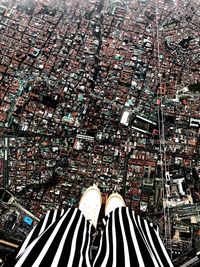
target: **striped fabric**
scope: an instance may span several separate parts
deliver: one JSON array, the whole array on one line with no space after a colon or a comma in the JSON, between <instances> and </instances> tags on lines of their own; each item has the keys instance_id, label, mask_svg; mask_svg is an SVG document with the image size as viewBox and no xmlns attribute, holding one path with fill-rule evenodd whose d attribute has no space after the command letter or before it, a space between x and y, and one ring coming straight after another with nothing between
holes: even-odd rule
<instances>
[{"instance_id":1,"label":"striped fabric","mask_svg":"<svg viewBox=\"0 0 200 267\"><path fill-rule=\"evenodd\" d=\"M146 220L142 219L138 216L130 209L126 207L121 207L123 208L118 208L111 212L104 220L105 228L102 234L101 242L93 266L96 267L143 267L143 266L150 267L154 266L159 267L163 266L164 267L173 266L173 265L160 238L157 230Z\"/></svg>"},{"instance_id":2,"label":"striped fabric","mask_svg":"<svg viewBox=\"0 0 200 267\"><path fill-rule=\"evenodd\" d=\"M135 215L133 211L126 207L122 207L115 210L108 215L104 220L104 228L96 257L92 259L91 255L92 237L95 231L94 227L87 221L79 209L75 208L70 208L66 210L61 210L49 211L46 215L30 233L24 242L17 256L16 260L15 267L37 267L41 266L48 267L119 267L149 266L147 267L160 266L167 267L173 265L164 247L157 231L149 222Z\"/></svg>"},{"instance_id":3,"label":"striped fabric","mask_svg":"<svg viewBox=\"0 0 200 267\"><path fill-rule=\"evenodd\" d=\"M44 218L29 234L23 244L17 256L16 260L15 267L38 267L36 266L55 267L73 266L80 267L91 267L90 248L91 247L92 235L95 230L93 226L84 217L79 209L75 208L70 208L66 210L61 210L49 211Z\"/></svg>"}]
</instances>

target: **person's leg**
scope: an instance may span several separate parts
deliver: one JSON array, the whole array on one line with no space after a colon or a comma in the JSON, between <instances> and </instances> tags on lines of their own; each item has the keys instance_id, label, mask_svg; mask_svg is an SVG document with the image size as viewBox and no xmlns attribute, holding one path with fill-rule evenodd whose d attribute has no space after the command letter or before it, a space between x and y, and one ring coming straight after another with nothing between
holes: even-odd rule
<instances>
[{"instance_id":1,"label":"person's leg","mask_svg":"<svg viewBox=\"0 0 200 267\"><path fill-rule=\"evenodd\" d=\"M45 217L32 231L27 237L20 250L16 259L15 267L25 267L29 266L36 267L41 266L50 267L50 266L54 267L59 266L59 267L72 266L80 267L84 266L91 267L90 248L92 235L95 230L93 226L84 216L78 208L70 208L61 213L58 211L50 211ZM60 217L55 214L60 213Z\"/></svg>"},{"instance_id":2,"label":"person's leg","mask_svg":"<svg viewBox=\"0 0 200 267\"><path fill-rule=\"evenodd\" d=\"M95 231L95 229L101 205L101 195L99 190L96 186L92 186L86 190L86 191L83 195L79 204L79 208L68 208L67 210L57 211L59 210L49 211L46 215L30 233L24 242L16 258L15 267L36 267L41 266L50 267L63 267L67 266L72 267L91 267L91 254L92 236Z\"/></svg>"},{"instance_id":3,"label":"person's leg","mask_svg":"<svg viewBox=\"0 0 200 267\"><path fill-rule=\"evenodd\" d=\"M165 249L157 231L156 231L148 221L143 219L138 216L130 209L120 204L120 208L117 208L110 212L105 218L105 228L102 234L101 241L97 255L93 265L93 267L106 267L131 267L136 266L140 267L145 266L149 267L158 266L168 267L173 265Z\"/></svg>"}]
</instances>

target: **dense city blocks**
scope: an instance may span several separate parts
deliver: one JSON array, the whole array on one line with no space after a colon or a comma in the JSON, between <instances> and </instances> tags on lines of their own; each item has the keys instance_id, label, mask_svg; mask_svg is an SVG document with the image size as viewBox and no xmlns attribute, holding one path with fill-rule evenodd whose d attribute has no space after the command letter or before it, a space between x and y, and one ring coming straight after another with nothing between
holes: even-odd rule
<instances>
[{"instance_id":1,"label":"dense city blocks","mask_svg":"<svg viewBox=\"0 0 200 267\"><path fill-rule=\"evenodd\" d=\"M194 0L71 0L0 0L0 194L0 225L2 238L19 245L36 222L50 209L77 206L80 197L86 188L94 183L99 187L105 199L112 192L120 192L124 197L127 205L138 214L148 218L159 226L160 233L175 265L179 266L189 259L193 258L200 248L200 191L199 187L200 169L200 37L200 11L199 2ZM14 249L11 245L8 251L12 254Z\"/></svg>"}]
</instances>

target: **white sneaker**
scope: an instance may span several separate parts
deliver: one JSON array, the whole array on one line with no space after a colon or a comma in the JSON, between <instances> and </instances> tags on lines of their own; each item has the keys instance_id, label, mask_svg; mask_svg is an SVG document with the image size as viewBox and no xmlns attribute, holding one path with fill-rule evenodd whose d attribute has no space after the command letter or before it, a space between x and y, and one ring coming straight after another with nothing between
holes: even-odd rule
<instances>
[{"instance_id":1,"label":"white sneaker","mask_svg":"<svg viewBox=\"0 0 200 267\"><path fill-rule=\"evenodd\" d=\"M126 205L122 196L118 193L112 193L109 197L106 202L105 211L105 216L107 216L110 212L119 207L125 207Z\"/></svg>"},{"instance_id":2,"label":"white sneaker","mask_svg":"<svg viewBox=\"0 0 200 267\"><path fill-rule=\"evenodd\" d=\"M95 185L92 186L90 186L84 193L79 203L79 208L82 212L86 218L88 220L93 224L96 229L99 214L101 207L102 202L101 193L97 186Z\"/></svg>"}]
</instances>

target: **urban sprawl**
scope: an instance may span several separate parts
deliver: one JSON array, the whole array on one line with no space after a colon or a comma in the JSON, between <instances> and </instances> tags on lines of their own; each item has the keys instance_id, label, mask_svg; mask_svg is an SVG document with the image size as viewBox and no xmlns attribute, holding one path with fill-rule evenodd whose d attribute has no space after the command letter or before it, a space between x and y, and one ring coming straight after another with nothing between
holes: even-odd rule
<instances>
[{"instance_id":1,"label":"urban sprawl","mask_svg":"<svg viewBox=\"0 0 200 267\"><path fill-rule=\"evenodd\" d=\"M198 251L200 234L200 192L199 188L200 168L200 140L199 136L200 116L200 83L199 79L200 53L200 7L196 0L134 0L80 0L55 1L29 0L1 0L0 5L0 185L14 195L18 202L38 218L42 217L48 209L63 208L67 206L77 206L81 195L87 187L94 183L98 185L105 199L113 191L121 193L125 198L126 204L139 214L158 224L165 243L175 263L191 257ZM21 242L35 222L29 221L23 212L2 202L0 224L4 232Z\"/></svg>"}]
</instances>

